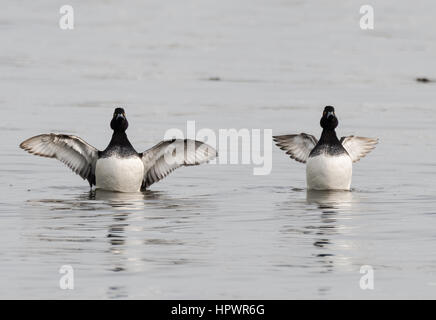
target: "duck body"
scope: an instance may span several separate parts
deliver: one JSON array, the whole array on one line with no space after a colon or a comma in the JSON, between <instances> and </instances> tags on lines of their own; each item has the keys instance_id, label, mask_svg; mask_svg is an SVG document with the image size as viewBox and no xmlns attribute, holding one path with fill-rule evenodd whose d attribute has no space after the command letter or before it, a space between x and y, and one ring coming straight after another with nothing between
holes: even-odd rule
<instances>
[{"instance_id":1,"label":"duck body","mask_svg":"<svg viewBox=\"0 0 436 320\"><path fill-rule=\"evenodd\" d=\"M103 152L99 152L95 170L95 183L97 189L101 189L120 192L140 192L144 175L144 164L139 153L138 154L129 141L125 132L115 131L107 148Z\"/></svg>"},{"instance_id":2,"label":"duck body","mask_svg":"<svg viewBox=\"0 0 436 320\"><path fill-rule=\"evenodd\" d=\"M119 192L140 192L144 174L144 165L141 159L138 157L121 158L116 156L97 159L95 175L96 177L96 188L101 189Z\"/></svg>"},{"instance_id":3,"label":"duck body","mask_svg":"<svg viewBox=\"0 0 436 320\"><path fill-rule=\"evenodd\" d=\"M323 131L320 139L310 153L306 165L306 174L307 188L314 190L349 190L351 185L352 173L352 161L348 153L339 140L333 127L326 126Z\"/></svg>"},{"instance_id":4,"label":"duck body","mask_svg":"<svg viewBox=\"0 0 436 320\"><path fill-rule=\"evenodd\" d=\"M20 144L21 148L32 154L50 158L56 158L65 164L77 174L88 181L91 187L95 185L97 189L120 192L137 192L147 189L154 183L159 181L179 167L197 165L207 162L217 156L216 150L203 142L185 139L176 139L163 141L142 153L138 153L131 144L125 132L129 128L124 109L116 108L110 125L114 132L111 140L105 151L100 151L76 136L60 134L43 134L27 139Z\"/></svg>"},{"instance_id":5,"label":"duck body","mask_svg":"<svg viewBox=\"0 0 436 320\"><path fill-rule=\"evenodd\" d=\"M350 190L351 186L353 166L353 162L358 161L373 149L377 143L378 139L350 136L338 138L335 130L338 124L338 120L335 115L333 107L327 106L324 110L320 123L323 130L319 140L311 135L303 133L296 135L275 136L274 139L279 147L287 153L292 158L299 162L306 163L306 182L308 190Z\"/></svg>"},{"instance_id":6,"label":"duck body","mask_svg":"<svg viewBox=\"0 0 436 320\"><path fill-rule=\"evenodd\" d=\"M334 156L327 154L321 154L309 158L306 165L306 174L307 188L310 190L349 190L351 186L352 174L352 161L348 154L345 154Z\"/></svg>"}]
</instances>

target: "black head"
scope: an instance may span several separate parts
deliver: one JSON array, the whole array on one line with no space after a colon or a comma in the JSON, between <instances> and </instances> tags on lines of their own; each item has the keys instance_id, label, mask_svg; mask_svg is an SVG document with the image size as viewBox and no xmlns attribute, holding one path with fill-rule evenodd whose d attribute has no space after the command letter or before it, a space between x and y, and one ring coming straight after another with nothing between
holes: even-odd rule
<instances>
[{"instance_id":1,"label":"black head","mask_svg":"<svg viewBox=\"0 0 436 320\"><path fill-rule=\"evenodd\" d=\"M326 106L323 112L323 115L320 121L320 124L323 129L330 130L334 130L338 125L338 120L336 117L334 107L330 106Z\"/></svg>"},{"instance_id":2,"label":"black head","mask_svg":"<svg viewBox=\"0 0 436 320\"><path fill-rule=\"evenodd\" d=\"M128 123L125 112L123 108L116 108L114 112L113 117L110 124L111 128L116 132L122 132L126 131L128 127Z\"/></svg>"}]
</instances>

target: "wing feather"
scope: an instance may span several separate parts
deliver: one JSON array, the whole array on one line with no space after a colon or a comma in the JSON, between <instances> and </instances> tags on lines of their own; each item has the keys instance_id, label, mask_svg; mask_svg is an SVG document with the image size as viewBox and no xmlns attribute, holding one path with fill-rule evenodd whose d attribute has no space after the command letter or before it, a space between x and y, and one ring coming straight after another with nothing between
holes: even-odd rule
<instances>
[{"instance_id":1,"label":"wing feather","mask_svg":"<svg viewBox=\"0 0 436 320\"><path fill-rule=\"evenodd\" d=\"M353 162L356 162L367 155L367 154L373 150L378 142L378 139L368 138L364 137L348 136L346 137L342 137L340 140L341 143L346 150L350 156Z\"/></svg>"},{"instance_id":2,"label":"wing feather","mask_svg":"<svg viewBox=\"0 0 436 320\"><path fill-rule=\"evenodd\" d=\"M26 140L20 144L20 148L32 154L44 157L55 158L59 160L70 168L74 172L79 175L84 179L87 179L91 185L95 183L95 166L98 156L98 150L80 138L75 136L60 134L44 134L33 137Z\"/></svg>"},{"instance_id":3,"label":"wing feather","mask_svg":"<svg viewBox=\"0 0 436 320\"><path fill-rule=\"evenodd\" d=\"M299 162L306 163L310 153L317 144L319 140L312 135L303 133L299 134L287 135L278 136L274 136L273 138L279 148L283 150L293 159Z\"/></svg>"},{"instance_id":4,"label":"wing feather","mask_svg":"<svg viewBox=\"0 0 436 320\"><path fill-rule=\"evenodd\" d=\"M217 151L210 146L200 141L185 139L173 139L175 140L162 141L142 154L142 158L144 165L144 178L142 188L147 188L152 185L152 184L161 180L177 168L184 166L198 165L209 161L213 159L217 156Z\"/></svg>"}]
</instances>

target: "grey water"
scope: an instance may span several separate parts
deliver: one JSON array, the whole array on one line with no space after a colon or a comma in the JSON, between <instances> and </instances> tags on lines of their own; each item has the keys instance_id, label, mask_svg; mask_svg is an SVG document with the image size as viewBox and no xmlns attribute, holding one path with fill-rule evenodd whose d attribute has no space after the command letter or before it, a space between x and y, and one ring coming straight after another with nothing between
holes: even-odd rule
<instances>
[{"instance_id":1,"label":"grey water","mask_svg":"<svg viewBox=\"0 0 436 320\"><path fill-rule=\"evenodd\" d=\"M436 129L436 83L414 81L419 77L436 78L435 1L374 1L375 30L360 30L360 1L325 2L315 1L208 1L130 1L126 3L102 0L89 2L70 1L75 13L75 30L61 30L58 25L60 1L2 1L0 20L0 130L2 139L0 157L0 298L109 299L267 299L436 298ZM168 128L186 129L186 121L195 121L197 128L273 129L273 134L301 133L320 134L319 120L324 105L334 105L340 122L337 134L378 137L381 141L375 150L353 166L352 192L308 192L305 188L305 168L272 146L272 172L268 175L253 175L254 165L209 164L177 170L142 194L123 194L93 190L59 161L31 156L18 148L19 142L34 135L49 132L75 134L101 150L107 146L111 133L109 122L115 105L125 107L130 124L128 134L137 151L144 151L162 139ZM74 269L74 290L60 289L61 267L67 265ZM374 288L363 290L360 285L362 265L372 267Z\"/></svg>"}]
</instances>

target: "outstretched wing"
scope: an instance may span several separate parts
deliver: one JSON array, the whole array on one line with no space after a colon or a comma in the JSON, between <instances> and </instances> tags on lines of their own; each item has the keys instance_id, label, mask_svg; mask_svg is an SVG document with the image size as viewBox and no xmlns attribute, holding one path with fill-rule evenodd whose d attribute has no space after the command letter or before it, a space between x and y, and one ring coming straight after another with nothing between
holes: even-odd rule
<instances>
[{"instance_id":1,"label":"outstretched wing","mask_svg":"<svg viewBox=\"0 0 436 320\"><path fill-rule=\"evenodd\" d=\"M350 156L353 162L356 162L367 155L371 151L376 147L374 146L378 143L378 139L366 138L364 137L348 136L346 137L342 137L340 140L341 143L346 150Z\"/></svg>"},{"instance_id":2,"label":"outstretched wing","mask_svg":"<svg viewBox=\"0 0 436 320\"><path fill-rule=\"evenodd\" d=\"M84 141L80 138L75 136L60 134L55 134L44 134L33 137L26 140L20 144L20 148L25 150L32 154L44 157L55 158L67 165L73 171L84 179L87 179L91 185L95 184L95 167L98 156L98 150Z\"/></svg>"},{"instance_id":3,"label":"outstretched wing","mask_svg":"<svg viewBox=\"0 0 436 320\"><path fill-rule=\"evenodd\" d=\"M200 141L185 139L173 139L175 140L162 141L142 154L142 160L144 164L144 178L142 188L147 188L154 183L162 179L179 167L184 166L199 165L213 159L217 156L217 151L210 146Z\"/></svg>"},{"instance_id":4,"label":"outstretched wing","mask_svg":"<svg viewBox=\"0 0 436 320\"><path fill-rule=\"evenodd\" d=\"M312 135L301 133L301 134L274 136L273 138L279 148L285 151L293 159L299 162L306 163L310 153L317 144L319 140Z\"/></svg>"}]
</instances>

